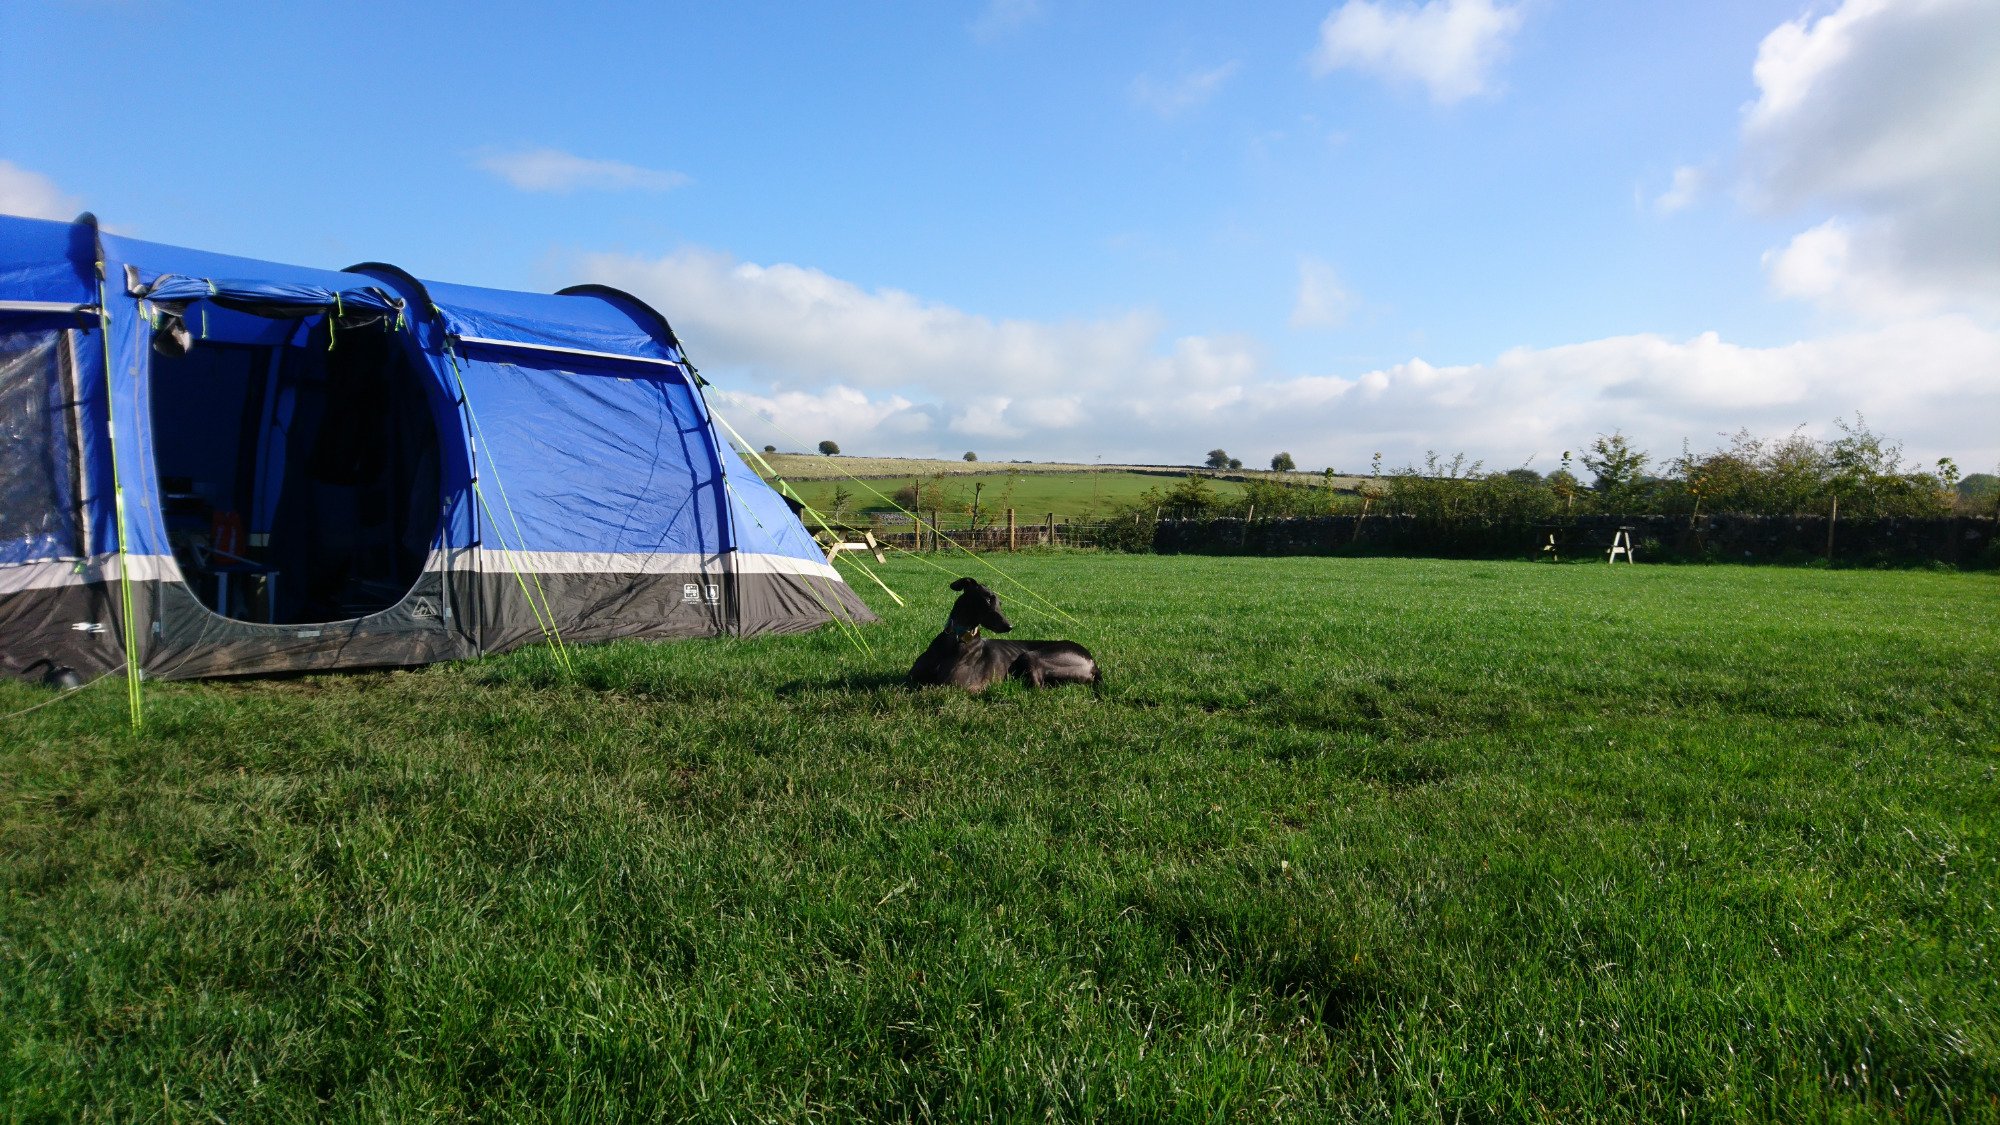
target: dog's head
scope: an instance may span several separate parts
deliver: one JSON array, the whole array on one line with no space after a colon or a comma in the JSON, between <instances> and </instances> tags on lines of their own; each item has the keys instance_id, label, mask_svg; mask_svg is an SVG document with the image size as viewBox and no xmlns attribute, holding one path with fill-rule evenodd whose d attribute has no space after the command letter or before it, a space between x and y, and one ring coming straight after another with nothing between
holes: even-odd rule
<instances>
[{"instance_id":1,"label":"dog's head","mask_svg":"<svg viewBox=\"0 0 2000 1125\"><path fill-rule=\"evenodd\" d=\"M1012 625L1000 610L998 596L973 578L961 578L951 583L951 589L961 592L952 609L949 618L956 631L962 633L984 628L996 633L1011 632Z\"/></svg>"}]
</instances>

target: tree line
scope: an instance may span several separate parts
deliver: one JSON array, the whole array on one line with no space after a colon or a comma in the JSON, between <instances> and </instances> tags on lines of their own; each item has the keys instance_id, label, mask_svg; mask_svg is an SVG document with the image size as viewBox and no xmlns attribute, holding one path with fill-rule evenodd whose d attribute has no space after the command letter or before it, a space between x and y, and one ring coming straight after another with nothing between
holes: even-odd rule
<instances>
[{"instance_id":1,"label":"tree line","mask_svg":"<svg viewBox=\"0 0 2000 1125\"><path fill-rule=\"evenodd\" d=\"M1671 515L1742 514L1775 516L1837 514L1840 518L1937 517L1955 514L1995 514L2000 504L2000 476L1989 473L1962 474L1951 458L1941 458L1930 468L1906 462L1901 445L1872 431L1858 413L1852 421L1838 420L1836 436L1819 440L1799 430L1772 439L1741 430L1714 448L1697 452L1684 442L1679 454L1662 457L1637 447L1621 432L1599 435L1577 455L1565 450L1558 467L1546 473L1524 466L1491 472L1461 452L1448 458L1429 452L1421 463L1385 470L1377 453L1368 476L1357 488L1336 489L1331 468L1319 484L1249 479L1238 496L1224 496L1204 477L1193 475L1170 488L1150 490L1118 514L1172 518L1275 517L1381 513L1440 519L1551 521L1591 514Z\"/></svg>"}]
</instances>

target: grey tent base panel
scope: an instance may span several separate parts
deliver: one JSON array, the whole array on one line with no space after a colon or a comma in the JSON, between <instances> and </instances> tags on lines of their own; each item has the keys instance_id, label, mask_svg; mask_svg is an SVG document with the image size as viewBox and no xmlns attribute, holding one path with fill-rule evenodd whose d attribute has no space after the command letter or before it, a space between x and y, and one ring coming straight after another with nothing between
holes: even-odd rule
<instances>
[{"instance_id":1,"label":"grey tent base panel","mask_svg":"<svg viewBox=\"0 0 2000 1125\"><path fill-rule=\"evenodd\" d=\"M55 667L71 669L88 681L123 667L124 656L119 640L119 594L116 584L99 582L0 594L0 675L18 679L40 679ZM146 583L133 584L140 619L150 619L149 602L144 601Z\"/></svg>"},{"instance_id":2,"label":"grey tent base panel","mask_svg":"<svg viewBox=\"0 0 2000 1125\"><path fill-rule=\"evenodd\" d=\"M539 644L545 637L522 586L549 607L564 642L581 645L619 639L662 639L798 633L826 626L836 617L860 625L878 620L846 584L815 575L753 574L721 578L712 574L427 574L398 605L366 617L330 623L268 625L217 616L183 582L133 582L134 608L141 622L152 623L141 657L146 678L168 680L420 665ZM0 676L38 679L54 666L72 668L88 681L123 666L116 583L93 582L0 595ZM466 628L477 620L477 640Z\"/></svg>"},{"instance_id":3,"label":"grey tent base panel","mask_svg":"<svg viewBox=\"0 0 2000 1125\"><path fill-rule=\"evenodd\" d=\"M838 619L860 625L878 620L845 583L814 575L760 573L723 577L712 574L550 573L515 575L489 573L481 576L482 634L488 651L504 651L545 640L522 585L551 611L562 640L580 644L630 638L708 637L728 634L771 635L812 631Z\"/></svg>"}]
</instances>

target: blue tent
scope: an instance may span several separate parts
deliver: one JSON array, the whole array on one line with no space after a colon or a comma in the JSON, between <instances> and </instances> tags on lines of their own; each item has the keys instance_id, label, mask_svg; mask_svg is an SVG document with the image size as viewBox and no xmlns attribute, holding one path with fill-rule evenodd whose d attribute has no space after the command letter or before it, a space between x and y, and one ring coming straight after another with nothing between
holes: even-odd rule
<instances>
[{"instance_id":1,"label":"blue tent","mask_svg":"<svg viewBox=\"0 0 2000 1125\"><path fill-rule=\"evenodd\" d=\"M874 618L830 566L792 510L719 438L696 375L666 319L631 295L592 285L545 296L426 281L375 262L336 272L257 261L112 236L86 215L71 225L0 215L0 673L34 676L66 667L91 677L128 662L159 679L421 663L505 650L529 642L784 632Z\"/></svg>"}]
</instances>

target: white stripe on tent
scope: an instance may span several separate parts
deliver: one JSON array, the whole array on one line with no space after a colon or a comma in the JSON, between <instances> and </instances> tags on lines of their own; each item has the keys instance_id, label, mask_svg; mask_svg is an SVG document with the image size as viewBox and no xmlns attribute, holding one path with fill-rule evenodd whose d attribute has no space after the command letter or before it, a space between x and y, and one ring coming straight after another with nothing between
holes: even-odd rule
<instances>
[{"instance_id":1,"label":"white stripe on tent","mask_svg":"<svg viewBox=\"0 0 2000 1125\"><path fill-rule=\"evenodd\" d=\"M522 349L577 356L665 366L678 368L680 364L670 360L541 344L459 335L452 337L461 343L480 345L504 349Z\"/></svg>"},{"instance_id":2,"label":"white stripe on tent","mask_svg":"<svg viewBox=\"0 0 2000 1125\"><path fill-rule=\"evenodd\" d=\"M97 314L98 310L97 305L60 302L9 300L0 300L0 312Z\"/></svg>"},{"instance_id":3,"label":"white stripe on tent","mask_svg":"<svg viewBox=\"0 0 2000 1125\"><path fill-rule=\"evenodd\" d=\"M479 547L469 564L488 573L506 573L517 570L523 573L558 574L617 574L636 575L723 574L726 566L722 555L690 553L521 551ZM735 555L735 574L782 574L809 575L843 581L837 571L825 562L772 554L743 552ZM433 555L433 566L440 558Z\"/></svg>"},{"instance_id":4,"label":"white stripe on tent","mask_svg":"<svg viewBox=\"0 0 2000 1125\"><path fill-rule=\"evenodd\" d=\"M35 590L87 585L92 583L116 581L119 577L119 556L113 553L97 556L89 560L75 559L46 560L0 567L0 596ZM131 578L138 581L182 581L182 575L176 560L170 555L132 555L128 557Z\"/></svg>"},{"instance_id":5,"label":"white stripe on tent","mask_svg":"<svg viewBox=\"0 0 2000 1125\"><path fill-rule=\"evenodd\" d=\"M696 553L594 552L528 552L477 548L432 552L425 568L427 573L454 570L506 574L517 568L524 573L556 574L681 575L699 574L720 578L727 573L721 556ZM58 559L0 567L0 595L117 581L119 556L112 552L89 560ZM841 575L827 563L774 554L744 553L738 556L733 573L807 575L845 582ZM131 577L137 581L183 582L183 574L173 555L131 555Z\"/></svg>"}]
</instances>

